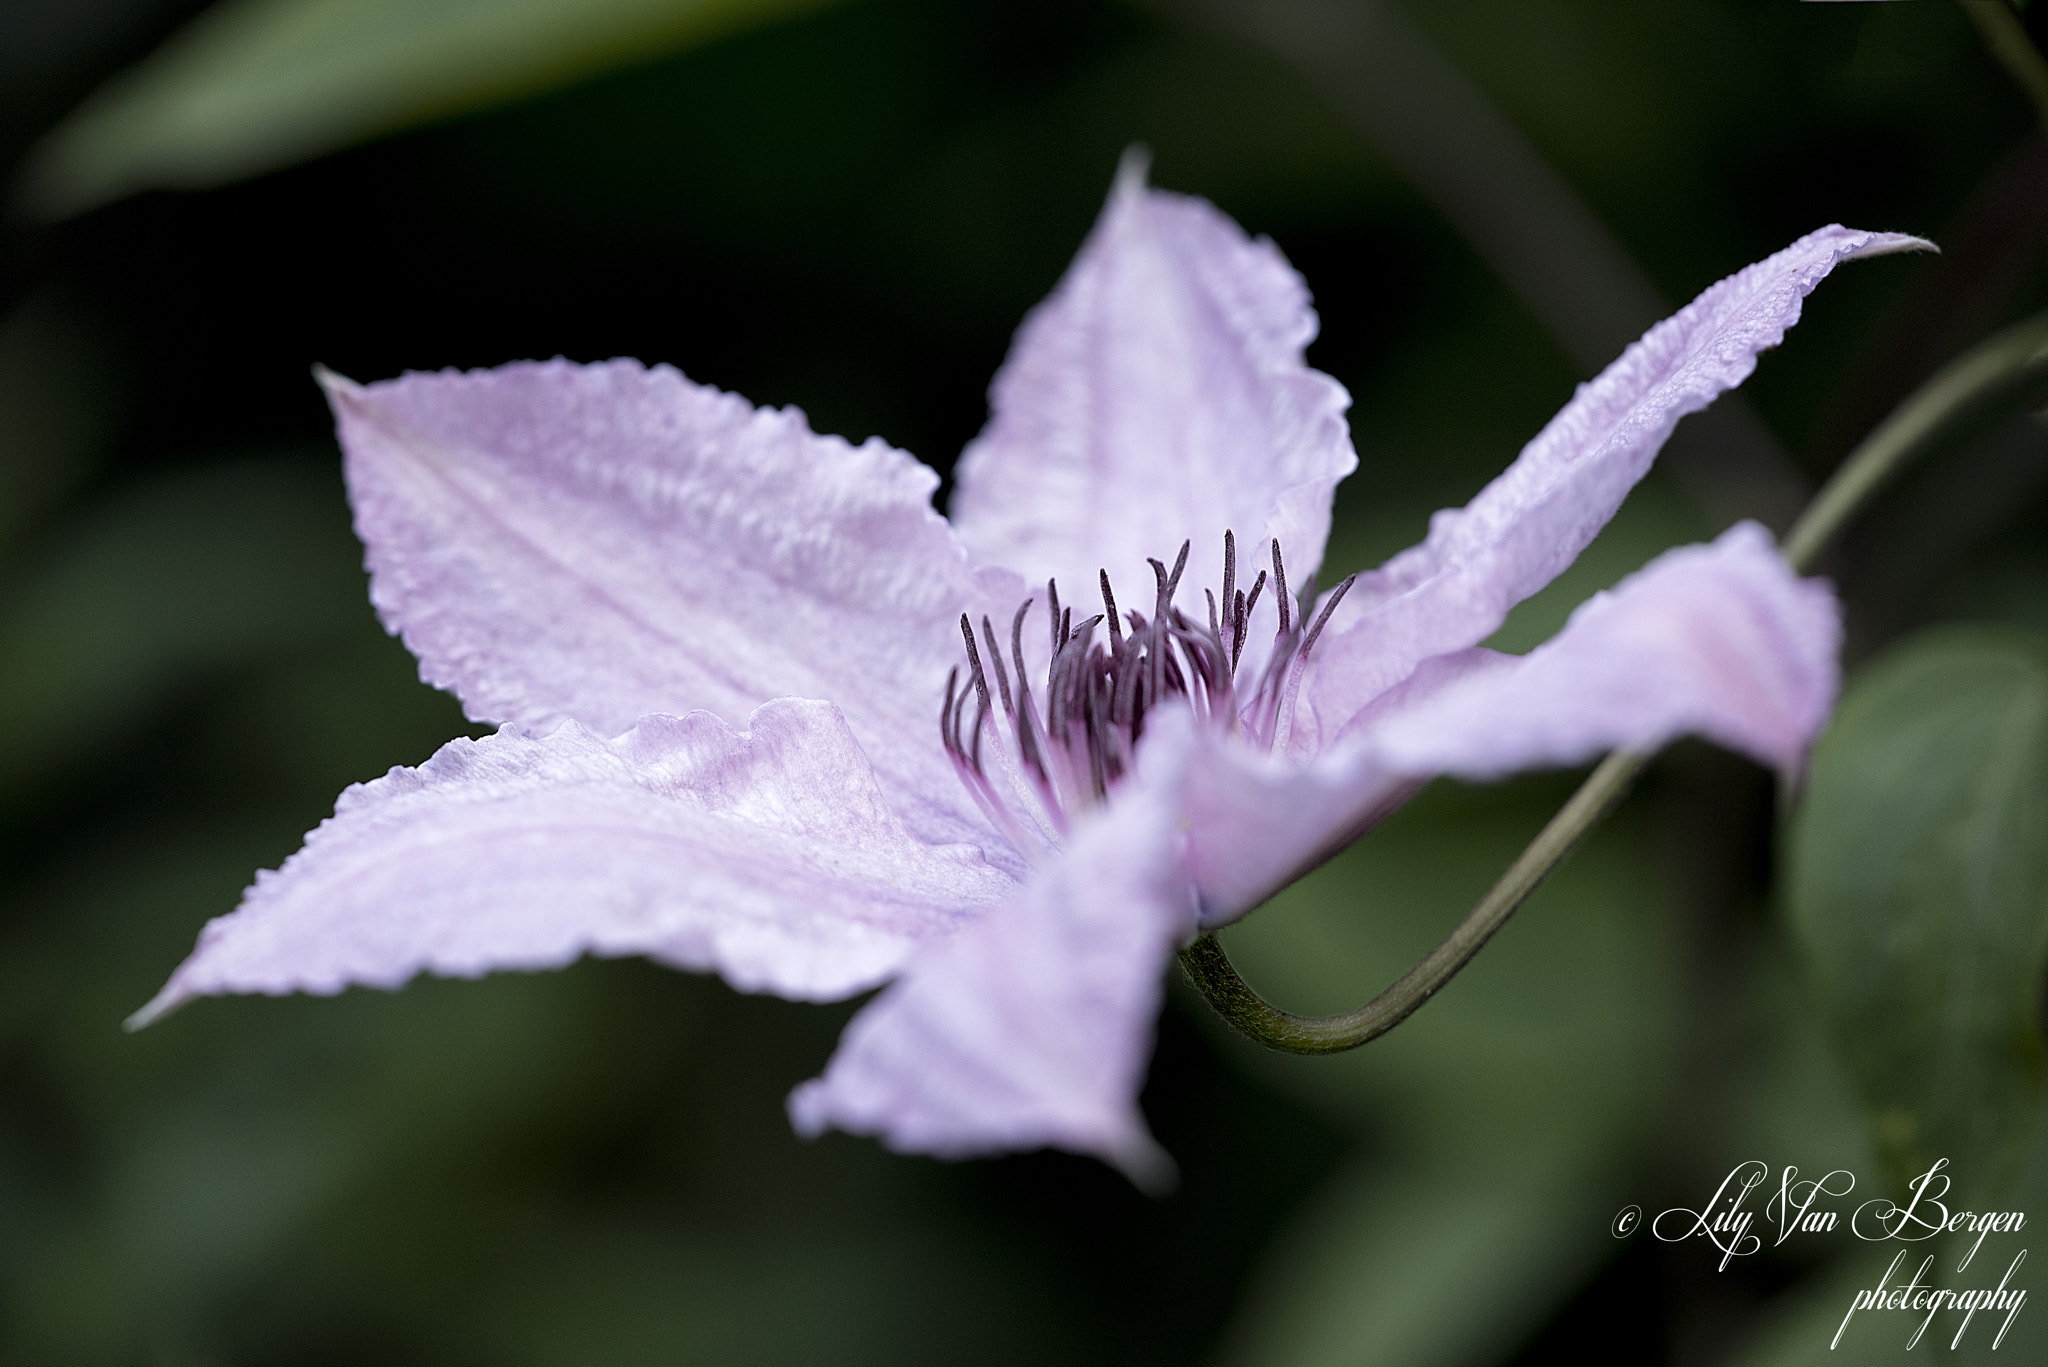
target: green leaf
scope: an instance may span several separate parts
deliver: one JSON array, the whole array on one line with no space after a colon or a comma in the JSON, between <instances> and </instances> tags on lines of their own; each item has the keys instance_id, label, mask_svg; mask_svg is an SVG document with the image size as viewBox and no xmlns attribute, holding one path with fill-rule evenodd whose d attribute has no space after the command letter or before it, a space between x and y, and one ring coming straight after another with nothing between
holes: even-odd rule
<instances>
[{"instance_id":1,"label":"green leaf","mask_svg":"<svg viewBox=\"0 0 2048 1367\"><path fill-rule=\"evenodd\" d=\"M0 553L26 534L38 517L89 473L108 439L122 403L107 346L95 327L56 291L46 290L22 302L0 320Z\"/></svg>"},{"instance_id":2,"label":"green leaf","mask_svg":"<svg viewBox=\"0 0 2048 1367\"><path fill-rule=\"evenodd\" d=\"M1338 1120L1383 1138L1391 1131L1420 1153L1470 1152L1509 1131L1523 1144L1541 1135L1568 1135L1573 1146L1621 1142L1657 1108L1674 1038L1675 956L1648 840L1635 815L1625 809L1591 835L1470 964L1411 1019L1367 1047L1320 1059L1276 1054L1215 1028L1247 1066ZM1285 1009L1317 1014L1356 1006L1404 972L1447 932L1544 823L1571 784L1548 774L1491 787L1432 786L1380 828L1222 934L1232 960L1255 989Z\"/></svg>"},{"instance_id":3,"label":"green leaf","mask_svg":"<svg viewBox=\"0 0 2048 1367\"><path fill-rule=\"evenodd\" d=\"M705 42L741 27L818 7L830 0L230 0L203 13L149 58L100 89L51 133L31 156L21 195L28 209L52 217L67 216L146 188L202 189L250 177L415 124L528 96L602 71Z\"/></svg>"},{"instance_id":4,"label":"green leaf","mask_svg":"<svg viewBox=\"0 0 2048 1367\"><path fill-rule=\"evenodd\" d=\"M1832 1031L1870 1107L1876 1145L1899 1177L1914 1174L1945 1157L1961 1194L1991 1194L2010 1180L2026 1154L2041 1096L2044 1051L2039 1022L2044 956L2048 956L2048 653L2037 638L1976 627L1929 632L1896 649L1856 680L1815 755L1811 781L1790 833L1790 916Z\"/></svg>"},{"instance_id":5,"label":"green leaf","mask_svg":"<svg viewBox=\"0 0 2048 1367\"><path fill-rule=\"evenodd\" d=\"M1754 1324L1748 1341L1726 1359L1731 1367L1827 1367L1844 1361L1911 1367L1933 1356L1950 1367L2048 1361L2048 1319L2029 1304L2006 1326L2007 1312L1979 1311L1971 1320L1958 1351L1949 1350L1963 1324L1963 1313L1949 1308L1931 1318L1917 1347L1907 1347L1925 1315L1914 1311L1866 1311L1843 1323L1859 1291L1877 1288L1890 1270L1894 1288L1931 1252L1936 1259L1923 1284L1961 1292L1997 1288L2018 1252L2032 1242L2025 1228L2021 1232L1990 1236L1977 1248L1978 1236L1966 1230L1920 1245L1909 1256L1911 1267L1904 1273L1888 1268L1900 1245L1891 1241L1869 1244L1847 1239L1828 1266L1773 1300ZM2037 1120L2035 1146L2023 1181L1997 1208L2027 1212L2030 1220L2048 1207L2048 1113ZM2040 1283L2028 1257L2011 1280L2031 1296ZM1886 1194L1901 1202L1910 1199L1907 1190L1895 1188Z\"/></svg>"},{"instance_id":6,"label":"green leaf","mask_svg":"<svg viewBox=\"0 0 2048 1367\"><path fill-rule=\"evenodd\" d=\"M48 540L41 561L1 599L0 603L0 802L17 796L25 782L124 732L181 689L201 680L317 645L374 633L358 558L332 460L254 459L167 476L132 488Z\"/></svg>"},{"instance_id":7,"label":"green leaf","mask_svg":"<svg viewBox=\"0 0 2048 1367\"><path fill-rule=\"evenodd\" d=\"M1652 478L1639 486L1580 556L1551 583L1515 607L1497 631L1484 644L1493 649L1516 654L1525 653L1555 636L1565 625L1573 611L1596 592L1609 589L1662 552L1677 545L1709 539L1715 529L1701 519L1694 501L1670 481Z\"/></svg>"},{"instance_id":8,"label":"green leaf","mask_svg":"<svg viewBox=\"0 0 2048 1367\"><path fill-rule=\"evenodd\" d=\"M1217 1031L1231 1057L1368 1138L1363 1157L1312 1200L1260 1269L1260 1285L1236 1327L1233 1360L1249 1364L1376 1363L1447 1367L1501 1360L1617 1247L1607 1232L1642 1142L1666 1097L1674 1037L1675 955L1645 830L1627 809L1596 831L1466 970L1396 1031L1348 1054L1310 1058L1273 1053ZM1479 789L1436 784L1378 830L1223 934L1234 962L1258 990L1288 1009L1321 1013L1358 1004L1406 969L1463 913L1555 809L1569 782L1543 775Z\"/></svg>"},{"instance_id":9,"label":"green leaf","mask_svg":"<svg viewBox=\"0 0 2048 1367\"><path fill-rule=\"evenodd\" d=\"M1246 1367L1447 1367L1501 1360L1612 1250L1603 1217L1616 1202L1601 1151L1575 1152L1569 1145L1500 1144L1489 1162L1388 1165L1362 1160L1311 1201L1305 1218L1267 1262L1225 1360Z\"/></svg>"}]
</instances>

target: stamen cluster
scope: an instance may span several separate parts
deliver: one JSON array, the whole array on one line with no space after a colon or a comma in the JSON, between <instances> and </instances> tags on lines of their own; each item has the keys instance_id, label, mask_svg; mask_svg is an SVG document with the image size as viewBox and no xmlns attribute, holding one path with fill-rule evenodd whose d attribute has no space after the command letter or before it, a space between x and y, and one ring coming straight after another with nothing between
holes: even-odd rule
<instances>
[{"instance_id":1,"label":"stamen cluster","mask_svg":"<svg viewBox=\"0 0 2048 1367\"><path fill-rule=\"evenodd\" d=\"M1298 605L1290 598L1280 543L1271 541L1271 580L1279 624L1273 651L1241 705L1235 677L1252 617L1269 580L1261 568L1248 591L1238 588L1235 535L1225 532L1221 595L1205 590L1206 626L1173 605L1191 547L1184 541L1171 569L1151 558L1156 594L1154 614L1119 611L1107 571L1098 571L1104 611L1074 621L1074 608L1061 605L1056 581L1047 582L1050 651L1041 709L1028 682L1021 632L1037 598L1026 598L1012 618L1007 666L991 619L981 618L979 641L968 614L959 619L967 659L965 680L958 666L949 673L940 719L942 740L963 782L985 812L1024 851L1056 845L1067 828L1069 813L1102 801L1131 767L1150 712L1170 700L1183 700L1200 721L1227 728L1261 750L1285 746L1296 699L1311 648L1357 576L1345 578L1309 625L1312 586ZM993 733L992 751L1001 784L985 765L984 731Z\"/></svg>"}]
</instances>

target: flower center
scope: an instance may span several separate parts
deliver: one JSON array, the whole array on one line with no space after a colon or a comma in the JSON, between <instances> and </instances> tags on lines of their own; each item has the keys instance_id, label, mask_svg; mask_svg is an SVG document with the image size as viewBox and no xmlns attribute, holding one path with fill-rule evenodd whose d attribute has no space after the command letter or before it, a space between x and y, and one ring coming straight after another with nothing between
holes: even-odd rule
<instances>
[{"instance_id":1,"label":"flower center","mask_svg":"<svg viewBox=\"0 0 2048 1367\"><path fill-rule=\"evenodd\" d=\"M1331 592L1311 625L1312 587L1297 604L1290 598L1280 543L1271 541L1271 584L1279 622L1272 652L1250 690L1241 696L1236 677L1254 610L1268 587L1268 572L1259 570L1248 591L1238 588L1235 535L1225 532L1221 595L1205 590L1206 626L1173 605L1190 550L1184 541L1171 569L1154 558L1155 610L1150 617L1133 609L1120 615L1108 574L1098 571L1104 611L1074 621L1072 606L1062 607L1055 580L1048 583L1050 658L1042 682L1043 706L1033 696L1022 645L1022 631L1037 598L1027 598L1012 617L1007 664L992 621L983 616L979 641L968 614L959 619L967 663L950 671L940 717L942 741L962 781L982 809L1024 852L1057 845L1071 813L1102 801L1131 768L1150 712L1173 699L1185 704L1202 722L1223 727L1259 749L1284 748L1308 654L1356 576L1349 576Z\"/></svg>"}]
</instances>

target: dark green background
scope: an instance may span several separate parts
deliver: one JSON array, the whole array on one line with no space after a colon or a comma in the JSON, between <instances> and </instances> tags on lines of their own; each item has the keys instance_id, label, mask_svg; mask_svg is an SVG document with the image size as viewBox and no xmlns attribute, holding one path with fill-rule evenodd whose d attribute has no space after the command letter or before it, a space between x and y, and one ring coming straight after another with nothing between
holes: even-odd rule
<instances>
[{"instance_id":1,"label":"dark green background","mask_svg":"<svg viewBox=\"0 0 2048 1367\"><path fill-rule=\"evenodd\" d=\"M259 866L276 866L346 784L422 758L466 725L368 610L314 362L362 379L533 356L657 359L856 439L875 433L944 469L985 418L984 389L1021 314L1049 289L1090 224L1124 146L1147 143L1156 184L1206 196L1284 249L1311 284L1325 326L1310 358L1350 387L1362 470L1341 491L1332 568L1358 568L1418 538L1430 509L1467 499L1569 395L1581 372L1458 231L1280 58L1188 9L1057 0L861 0L220 190L147 194L53 226L16 214L0 264L0 1360L27 1363L1442 1363L1799 1361L1768 1338L1854 1251L1844 1238L1808 1240L1717 1273L1708 1250L1607 1233L1616 1209L1700 1203L1739 1158L1888 1180L1772 911L1773 785L1761 771L1701 746L1684 745L1458 982L1386 1042L1334 1061L1270 1057L1229 1037L1176 985L1143 1101L1184 1180L1152 1201L1094 1162L1050 1153L951 1166L788 1133L780 1099L821 1067L850 1008L791 1006L631 961L321 1000L208 1000L137 1036L118 1029ZM1955 6L1743 0L1409 0L1408 12L1541 152L1673 302L1826 221L1931 235L1949 255L1845 267L1743 392L1812 480L1940 360L2043 302L2048 142ZM1449 926L1570 789L1540 775L1489 789L1439 788L1231 937L1246 973L1294 1009L1338 1009L1364 999ZM2041 442L1981 443L1885 503L1837 558L1858 659L1924 623L1957 618L2048 628ZM12 163L77 100L197 11L190 3L9 1L0 147ZM1717 530L1698 494L1655 473L1566 582L1518 614L1499 643L1525 649L1577 601L1666 546Z\"/></svg>"}]
</instances>

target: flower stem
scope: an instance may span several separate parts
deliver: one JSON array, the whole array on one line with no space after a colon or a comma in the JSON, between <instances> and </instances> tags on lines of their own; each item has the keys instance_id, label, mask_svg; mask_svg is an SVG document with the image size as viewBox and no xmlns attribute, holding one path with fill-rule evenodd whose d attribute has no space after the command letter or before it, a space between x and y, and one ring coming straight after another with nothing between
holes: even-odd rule
<instances>
[{"instance_id":1,"label":"flower stem","mask_svg":"<svg viewBox=\"0 0 2048 1367\"><path fill-rule=\"evenodd\" d=\"M1469 961L1546 877L1624 795L1651 756L1619 750L1608 755L1452 933L1398 981L1361 1008L1332 1016L1300 1017L1277 1009L1260 998L1236 972L1214 934L1203 935L1181 953L1181 964L1212 1007L1242 1033L1274 1049L1297 1054L1325 1054L1346 1051L1383 1034L1408 1017Z\"/></svg>"},{"instance_id":2,"label":"flower stem","mask_svg":"<svg viewBox=\"0 0 2048 1367\"><path fill-rule=\"evenodd\" d=\"M1844 460L1807 508L1784 542L1785 555L1794 568L1805 572L1866 502L1917 456L1990 406L2031 390L2048 378L2048 313L2040 313L1999 332L1946 365L1904 401Z\"/></svg>"},{"instance_id":3,"label":"flower stem","mask_svg":"<svg viewBox=\"0 0 2048 1367\"><path fill-rule=\"evenodd\" d=\"M1489 891L1440 944L1396 982L1362 1007L1335 1015L1304 1018L1266 1003L1236 972L1215 934L1205 934L1180 953L1180 963L1195 987L1226 1022L1250 1038L1278 1051L1312 1055L1343 1052L1383 1035L1418 1009L1465 965L1622 797L1654 756L1643 752L1615 751L1601 762ZM1805 570L1876 493L1913 460L1962 425L1996 405L2007 410L2030 399L2048 378L2048 313L2040 314L1994 335L1937 372L1860 443L1811 502L1787 537L1784 554L1796 569Z\"/></svg>"}]
</instances>

